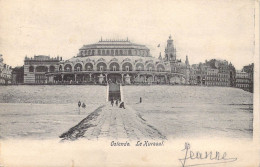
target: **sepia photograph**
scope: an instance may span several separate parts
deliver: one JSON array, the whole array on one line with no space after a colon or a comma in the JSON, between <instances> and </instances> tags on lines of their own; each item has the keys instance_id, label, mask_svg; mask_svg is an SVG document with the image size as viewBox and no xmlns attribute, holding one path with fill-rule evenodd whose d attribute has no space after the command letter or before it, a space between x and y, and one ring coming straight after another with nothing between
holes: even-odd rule
<instances>
[{"instance_id":1,"label":"sepia photograph","mask_svg":"<svg viewBox=\"0 0 260 167\"><path fill-rule=\"evenodd\" d=\"M209 167L228 166L240 167L245 166L260 167L259 118L259 0L220 1L206 0L176 0L110 1L100 0L96 1L84 0L69 1L65 0L22 0L0 0L0 167L55 166L69 167L98 166L168 166L174 167L205 166Z\"/></svg>"}]
</instances>

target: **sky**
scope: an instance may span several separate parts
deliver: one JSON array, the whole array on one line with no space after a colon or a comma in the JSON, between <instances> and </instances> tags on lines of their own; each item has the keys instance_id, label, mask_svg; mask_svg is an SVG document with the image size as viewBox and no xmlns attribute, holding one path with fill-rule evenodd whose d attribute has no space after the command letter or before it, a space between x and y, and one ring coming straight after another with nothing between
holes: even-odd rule
<instances>
[{"instance_id":1,"label":"sky","mask_svg":"<svg viewBox=\"0 0 260 167\"><path fill-rule=\"evenodd\" d=\"M101 37L105 39L128 39L132 42L145 45L150 49L151 55L158 58L160 51L164 56L164 50L170 34L172 35L177 51L177 59L185 60L186 55L188 55L190 64L194 64L215 58L218 59L224 59L234 64L237 69L242 69L243 66L254 62L254 57L254 0L220 0L218 1L208 0L113 0L109 1L101 0L36 0L0 0L0 52L3 56L5 63L14 67L23 65L25 56L32 57L35 55L50 55L51 57L62 56L65 60L77 55L79 49L85 44L97 43Z\"/></svg>"}]
</instances>

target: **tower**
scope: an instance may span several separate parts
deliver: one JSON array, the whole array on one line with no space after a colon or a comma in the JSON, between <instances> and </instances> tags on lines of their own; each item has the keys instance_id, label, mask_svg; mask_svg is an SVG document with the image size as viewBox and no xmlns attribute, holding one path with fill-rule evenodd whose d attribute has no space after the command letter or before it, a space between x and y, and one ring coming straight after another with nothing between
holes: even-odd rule
<instances>
[{"instance_id":1,"label":"tower","mask_svg":"<svg viewBox=\"0 0 260 167\"><path fill-rule=\"evenodd\" d=\"M189 64L188 55L186 55L186 60L185 61L186 67L189 67Z\"/></svg>"},{"instance_id":2,"label":"tower","mask_svg":"<svg viewBox=\"0 0 260 167\"><path fill-rule=\"evenodd\" d=\"M176 61L176 49L173 44L173 41L171 35L170 35L168 40L167 41L167 47L165 49L165 60L168 61Z\"/></svg>"}]
</instances>

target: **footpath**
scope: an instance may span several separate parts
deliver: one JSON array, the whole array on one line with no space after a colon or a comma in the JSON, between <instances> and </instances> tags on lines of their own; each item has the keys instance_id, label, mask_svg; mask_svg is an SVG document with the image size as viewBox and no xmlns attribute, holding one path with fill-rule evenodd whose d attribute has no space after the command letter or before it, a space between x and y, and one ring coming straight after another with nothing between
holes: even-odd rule
<instances>
[{"instance_id":1,"label":"footpath","mask_svg":"<svg viewBox=\"0 0 260 167\"><path fill-rule=\"evenodd\" d=\"M66 132L59 136L64 140L76 140L81 138L85 138L91 140L103 138L110 139L134 139L132 140L141 139L165 139L166 137L161 134L157 129L150 125L134 110L130 106L126 106L126 109L119 108L116 106L113 107L108 103L102 106L101 106L91 113L84 119L75 126L71 128Z\"/></svg>"}]
</instances>

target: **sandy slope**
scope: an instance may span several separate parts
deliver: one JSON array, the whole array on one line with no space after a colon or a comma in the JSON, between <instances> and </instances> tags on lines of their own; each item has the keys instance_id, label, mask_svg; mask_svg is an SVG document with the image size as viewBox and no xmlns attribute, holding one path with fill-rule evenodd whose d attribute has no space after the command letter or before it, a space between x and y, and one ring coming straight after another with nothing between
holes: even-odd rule
<instances>
[{"instance_id":1,"label":"sandy slope","mask_svg":"<svg viewBox=\"0 0 260 167\"><path fill-rule=\"evenodd\" d=\"M118 139L122 138L135 139L165 139L165 136L160 133L157 129L150 125L134 110L131 107L127 106L125 110L117 107L113 107L108 104L105 105L100 107L90 114L78 124L70 129L70 130L62 134L60 137L63 140L75 140L81 138L94 139L105 138Z\"/></svg>"}]
</instances>

